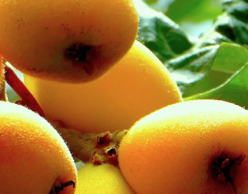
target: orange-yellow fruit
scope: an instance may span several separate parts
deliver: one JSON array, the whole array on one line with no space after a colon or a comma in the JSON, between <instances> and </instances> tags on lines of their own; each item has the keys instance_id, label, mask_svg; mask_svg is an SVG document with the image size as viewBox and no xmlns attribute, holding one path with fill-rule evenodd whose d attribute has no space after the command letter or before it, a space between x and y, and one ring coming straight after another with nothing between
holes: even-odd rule
<instances>
[{"instance_id":1,"label":"orange-yellow fruit","mask_svg":"<svg viewBox=\"0 0 248 194\"><path fill-rule=\"evenodd\" d=\"M8 102L0 101L0 173L0 194L48 194L51 190L51 194L55 194L51 189L57 190L62 189L58 194L73 194L75 190L72 185L77 182L77 173L73 159L64 141L53 127L44 119L37 114L20 105L13 104ZM68 186L64 186L61 184L68 184Z\"/></svg>"},{"instance_id":2,"label":"orange-yellow fruit","mask_svg":"<svg viewBox=\"0 0 248 194\"><path fill-rule=\"evenodd\" d=\"M248 146L247 142L248 138L248 111L234 104L228 102L215 100L195 100L174 104L157 111L143 118L134 124L122 141L120 145L119 156L119 162L122 173L132 188L139 194L149 194L153 193L160 194L180 194L184 193L191 194L230 194L237 193L244 194L248 193L248 152Z\"/></svg>"},{"instance_id":3,"label":"orange-yellow fruit","mask_svg":"<svg viewBox=\"0 0 248 194\"><path fill-rule=\"evenodd\" d=\"M86 163L83 167L79 169L78 174L78 185L75 194L134 194L134 192L130 186L127 183L124 178L119 169L110 164L103 164L96 166L92 164Z\"/></svg>"},{"instance_id":4,"label":"orange-yellow fruit","mask_svg":"<svg viewBox=\"0 0 248 194\"><path fill-rule=\"evenodd\" d=\"M103 76L89 83L77 84L60 83L39 79L24 74L25 83L27 87L34 96L40 105L49 120L61 120L67 126L85 132L98 132L113 131L121 129L126 129L132 126L133 123L142 117L154 111L170 104L182 101L181 95L177 86L171 77L168 71L152 52L140 43L136 41L128 53L112 68Z\"/></svg>"},{"instance_id":5,"label":"orange-yellow fruit","mask_svg":"<svg viewBox=\"0 0 248 194\"><path fill-rule=\"evenodd\" d=\"M27 74L44 79L55 80L63 82L83 82L95 79L103 74L123 56L131 46L137 35L138 27L138 16L132 0L61 0L57 1L45 0L0 0L0 38L1 42L0 47L0 53L14 66L21 71Z\"/></svg>"}]
</instances>

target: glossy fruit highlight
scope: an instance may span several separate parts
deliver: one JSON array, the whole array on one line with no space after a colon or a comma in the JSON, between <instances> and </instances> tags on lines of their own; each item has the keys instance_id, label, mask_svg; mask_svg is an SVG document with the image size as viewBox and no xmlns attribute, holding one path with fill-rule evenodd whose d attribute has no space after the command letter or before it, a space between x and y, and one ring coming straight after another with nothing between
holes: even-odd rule
<instances>
[{"instance_id":1,"label":"glossy fruit highlight","mask_svg":"<svg viewBox=\"0 0 248 194\"><path fill-rule=\"evenodd\" d=\"M122 175L120 170L112 165L108 164L103 164L95 166L95 165L88 163L86 163L83 167L79 169L78 174L78 186L76 190L75 194L101 194L99 193L108 194L134 194L134 192L130 186L127 183Z\"/></svg>"},{"instance_id":2,"label":"glossy fruit highlight","mask_svg":"<svg viewBox=\"0 0 248 194\"><path fill-rule=\"evenodd\" d=\"M44 119L37 114L20 105L13 104L8 102L0 101L0 165L0 193L5 194L49 194L73 194L77 183L77 173L73 159L64 141L53 127Z\"/></svg>"},{"instance_id":3,"label":"glossy fruit highlight","mask_svg":"<svg viewBox=\"0 0 248 194\"><path fill-rule=\"evenodd\" d=\"M204 194L206 193L237 194L235 193L243 194L248 193L248 146L247 142L248 136L248 111L234 104L228 102L215 100L196 100L178 103L159 110L139 120L129 131L120 144L119 157L120 167L123 174L130 186L139 194L148 194L152 193L161 194L169 193L173 194L192 193Z\"/></svg>"},{"instance_id":4,"label":"glossy fruit highlight","mask_svg":"<svg viewBox=\"0 0 248 194\"><path fill-rule=\"evenodd\" d=\"M27 87L39 103L49 121L58 120L63 122L66 126L85 132L103 132L108 131L112 132L118 130L127 129L133 125L135 121L148 114L167 105L182 101L182 97L176 84L172 79L169 72L153 53L140 43L137 40L127 54L112 68L104 75L96 80L88 83L78 84L59 83L40 79L25 75L24 76L25 83Z\"/></svg>"},{"instance_id":5,"label":"glossy fruit highlight","mask_svg":"<svg viewBox=\"0 0 248 194\"><path fill-rule=\"evenodd\" d=\"M137 35L138 27L138 16L132 0L72 0L59 0L61 1L39 0L35 1L29 0L0 0L0 38L1 42L0 47L0 53L14 66L21 71L27 74L44 79L55 80L62 82L81 82L90 81L102 75L124 55L125 55L135 39Z\"/></svg>"}]
</instances>

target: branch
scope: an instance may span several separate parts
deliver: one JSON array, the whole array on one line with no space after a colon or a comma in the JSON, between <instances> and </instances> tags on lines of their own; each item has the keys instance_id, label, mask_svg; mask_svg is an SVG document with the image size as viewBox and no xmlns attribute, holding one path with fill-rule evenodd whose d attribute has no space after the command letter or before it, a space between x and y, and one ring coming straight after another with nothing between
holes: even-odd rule
<instances>
[{"instance_id":1,"label":"branch","mask_svg":"<svg viewBox=\"0 0 248 194\"><path fill-rule=\"evenodd\" d=\"M0 56L0 66L1 64L0 70L1 68L0 75L1 79L0 80L1 80L0 87L0 100L3 101L7 101L6 85L5 81L4 70L4 65L6 61Z\"/></svg>"},{"instance_id":2,"label":"branch","mask_svg":"<svg viewBox=\"0 0 248 194\"><path fill-rule=\"evenodd\" d=\"M45 118L45 115L43 111L36 100L23 83L18 77L12 69L6 63L4 67L5 73L5 79L6 81L19 96L21 99L22 100L15 102L18 104L20 104L27 107L33 111L38 113L41 116Z\"/></svg>"}]
</instances>

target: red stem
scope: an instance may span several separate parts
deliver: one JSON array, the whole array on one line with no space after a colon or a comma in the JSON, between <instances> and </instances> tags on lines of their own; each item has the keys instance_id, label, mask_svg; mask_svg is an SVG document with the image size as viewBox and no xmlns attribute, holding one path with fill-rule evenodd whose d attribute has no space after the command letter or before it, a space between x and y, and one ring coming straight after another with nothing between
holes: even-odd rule
<instances>
[{"instance_id":1,"label":"red stem","mask_svg":"<svg viewBox=\"0 0 248 194\"><path fill-rule=\"evenodd\" d=\"M45 118L45 115L43 111L36 100L23 83L18 77L12 69L6 64L4 65L5 75L5 79L6 81L13 90L20 96L21 100L16 102L18 104L20 104L27 107L33 111L38 113L41 116Z\"/></svg>"}]
</instances>

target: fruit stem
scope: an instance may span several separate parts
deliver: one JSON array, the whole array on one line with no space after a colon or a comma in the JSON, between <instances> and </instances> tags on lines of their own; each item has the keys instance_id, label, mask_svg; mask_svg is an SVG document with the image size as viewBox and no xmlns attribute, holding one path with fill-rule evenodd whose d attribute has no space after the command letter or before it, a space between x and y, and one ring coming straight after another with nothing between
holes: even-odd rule
<instances>
[{"instance_id":1,"label":"fruit stem","mask_svg":"<svg viewBox=\"0 0 248 194\"><path fill-rule=\"evenodd\" d=\"M17 101L16 104L20 104L27 107L33 111L38 113L41 116L45 118L45 115L43 111L36 100L23 83L18 77L12 69L11 67L10 67L5 63L4 67L5 73L4 72L6 82L11 86L14 91L18 94L21 99L22 100Z\"/></svg>"},{"instance_id":2,"label":"fruit stem","mask_svg":"<svg viewBox=\"0 0 248 194\"><path fill-rule=\"evenodd\" d=\"M77 130L65 127L63 123L59 121L50 122L54 127L60 134L67 144L70 150L74 157L79 159L84 163L90 162L96 165L99 165L103 163L108 163L113 165L119 168L118 161L118 152L120 142L127 132L127 130L120 130L113 132L115 133L110 133L109 131L101 133L83 133Z\"/></svg>"},{"instance_id":3,"label":"fruit stem","mask_svg":"<svg viewBox=\"0 0 248 194\"><path fill-rule=\"evenodd\" d=\"M6 61L1 57L0 62L1 60L1 65L0 69L2 70L0 73L1 78L0 89L0 100L3 101L7 101L6 85L5 81L4 70L4 65Z\"/></svg>"}]
</instances>

